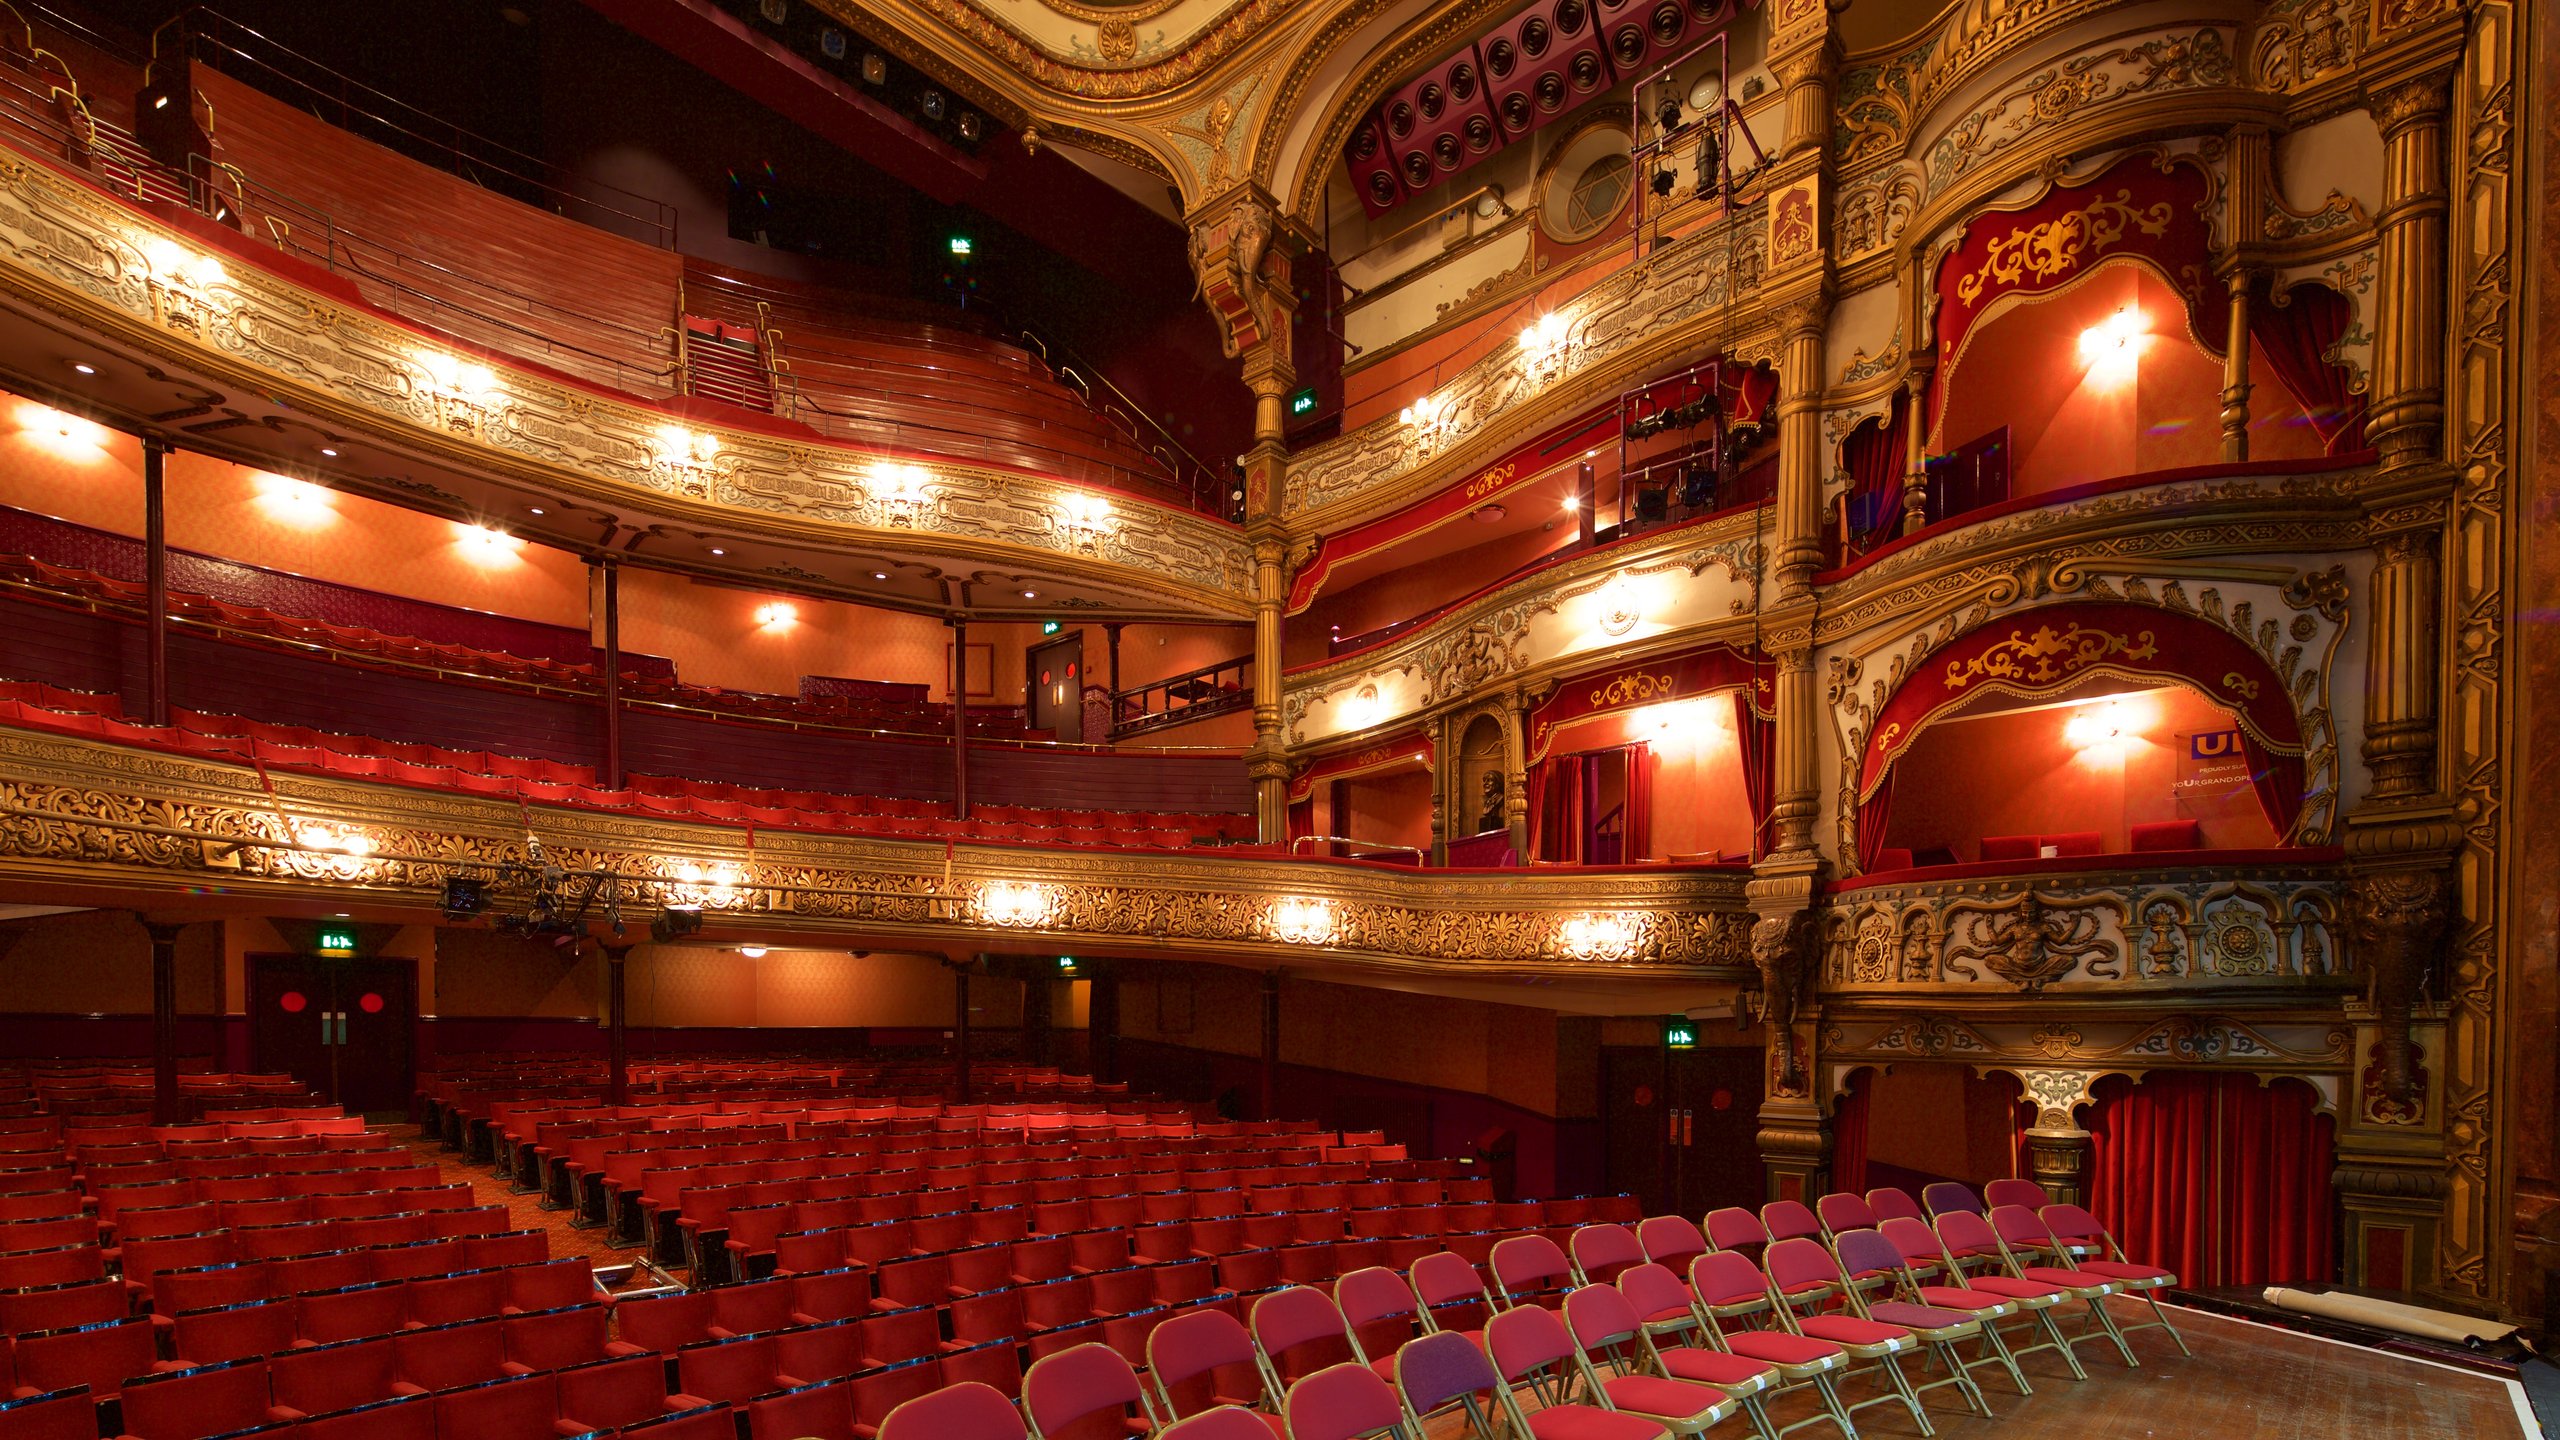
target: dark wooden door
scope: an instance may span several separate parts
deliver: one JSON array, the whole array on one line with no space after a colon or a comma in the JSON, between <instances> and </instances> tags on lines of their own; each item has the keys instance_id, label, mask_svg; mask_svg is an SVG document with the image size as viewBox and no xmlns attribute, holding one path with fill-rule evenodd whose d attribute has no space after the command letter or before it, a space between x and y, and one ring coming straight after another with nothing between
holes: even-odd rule
<instances>
[{"instance_id":1,"label":"dark wooden door","mask_svg":"<svg viewBox=\"0 0 2560 1440\"><path fill-rule=\"evenodd\" d=\"M1668 1090L1676 1121L1667 1166L1675 1212L1697 1218L1714 1209L1735 1206L1757 1208L1765 1198L1765 1169L1757 1149L1758 1114L1763 1094L1763 1054L1757 1047L1717 1047L1670 1054Z\"/></svg>"},{"instance_id":2,"label":"dark wooden door","mask_svg":"<svg viewBox=\"0 0 2560 1440\"><path fill-rule=\"evenodd\" d=\"M1031 729L1050 731L1057 740L1073 742L1082 740L1082 703L1081 640L1080 633L1033 648L1027 658L1028 671L1029 721Z\"/></svg>"},{"instance_id":3,"label":"dark wooden door","mask_svg":"<svg viewBox=\"0 0 2560 1440\"><path fill-rule=\"evenodd\" d=\"M1657 1048L1613 1045L1602 1050L1602 1069L1606 1189L1634 1194L1641 1200L1646 1214L1667 1214L1673 1197L1665 1174L1671 1138L1671 1107L1667 1099L1669 1072L1667 1052Z\"/></svg>"},{"instance_id":4,"label":"dark wooden door","mask_svg":"<svg viewBox=\"0 0 2560 1440\"><path fill-rule=\"evenodd\" d=\"M404 960L350 959L289 955L250 956L247 995L254 1067L263 1072L290 1072L322 1096L355 1112L405 1109L412 1089L412 1026L415 1016L416 968Z\"/></svg>"}]
</instances>

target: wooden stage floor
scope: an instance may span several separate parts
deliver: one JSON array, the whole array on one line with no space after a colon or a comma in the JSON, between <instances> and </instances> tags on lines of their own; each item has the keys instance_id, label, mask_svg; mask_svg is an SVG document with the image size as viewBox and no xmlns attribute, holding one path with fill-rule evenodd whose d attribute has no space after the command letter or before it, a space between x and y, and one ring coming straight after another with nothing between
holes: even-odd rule
<instances>
[{"instance_id":1,"label":"wooden stage floor","mask_svg":"<svg viewBox=\"0 0 2560 1440\"><path fill-rule=\"evenodd\" d=\"M2165 1307L2195 1355L2189 1359L2157 1328L2128 1336L2141 1368L2128 1370L2108 1345L2079 1346L2087 1382L2075 1382L2053 1354L2034 1354L2021 1363L2036 1393L2022 1397L1996 1369L1976 1370L1994 1419L1963 1411L1952 1390L1931 1390L1922 1397L1942 1440L2379 1440L2541 1440L2518 1386L2496 1378L2178 1307ZM1908 1440L1920 1433L1900 1406L1859 1409L1854 1418L1862 1440ZM1771 1405L1772 1420L1784 1426L1812 1411L1811 1403L1791 1395ZM2118 1301L2120 1324L2150 1319L2145 1306ZM1812 1440L1835 1440L1837 1430L1819 1425L1797 1433ZM1852 1402L1874 1393L1862 1376L1849 1387ZM1750 1431L1730 1421L1711 1433L1747 1436ZM1932 1378L1906 1363L1915 1381Z\"/></svg>"}]
</instances>

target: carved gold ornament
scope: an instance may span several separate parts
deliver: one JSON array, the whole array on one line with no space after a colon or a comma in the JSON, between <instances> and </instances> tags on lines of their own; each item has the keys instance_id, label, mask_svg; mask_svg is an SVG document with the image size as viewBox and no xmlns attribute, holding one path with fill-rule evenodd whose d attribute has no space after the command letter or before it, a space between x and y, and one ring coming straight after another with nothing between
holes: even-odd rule
<instances>
[{"instance_id":1,"label":"carved gold ornament","mask_svg":"<svg viewBox=\"0 0 2560 1440\"><path fill-rule=\"evenodd\" d=\"M2074 271L2114 246L2133 228L2154 237L2165 234L2174 218L2174 207L2166 200L2137 210L2130 187L2119 189L2113 197L2096 197L2081 208L2034 225L2020 227L1992 241L1980 267L1957 281L1956 294L1965 305L1975 305L1989 286L2015 287L2028 282L2043 282Z\"/></svg>"},{"instance_id":2,"label":"carved gold ornament","mask_svg":"<svg viewBox=\"0 0 2560 1440\"><path fill-rule=\"evenodd\" d=\"M2145 662L2159 654L2151 631L2126 635L2083 627L2075 621L2058 630L2042 625L2029 634L2015 631L2006 639L1995 643L1978 656L1947 664L1947 688L1960 690L1976 680L1996 680L2034 686L2049 685L2113 657Z\"/></svg>"}]
</instances>

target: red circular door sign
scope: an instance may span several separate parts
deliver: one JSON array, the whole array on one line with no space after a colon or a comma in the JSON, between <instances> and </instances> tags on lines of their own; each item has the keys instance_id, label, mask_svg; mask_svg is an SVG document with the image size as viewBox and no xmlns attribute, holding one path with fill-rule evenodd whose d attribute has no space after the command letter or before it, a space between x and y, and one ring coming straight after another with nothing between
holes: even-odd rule
<instances>
[{"instance_id":1,"label":"red circular door sign","mask_svg":"<svg viewBox=\"0 0 2560 1440\"><path fill-rule=\"evenodd\" d=\"M308 1003L306 997L298 991L286 991L279 998L279 1007L288 1013L299 1013L306 1009Z\"/></svg>"},{"instance_id":2,"label":"red circular door sign","mask_svg":"<svg viewBox=\"0 0 2560 1440\"><path fill-rule=\"evenodd\" d=\"M368 992L362 995L358 1003L361 1010L369 1014L377 1014L383 1011L386 1002L380 994Z\"/></svg>"}]
</instances>

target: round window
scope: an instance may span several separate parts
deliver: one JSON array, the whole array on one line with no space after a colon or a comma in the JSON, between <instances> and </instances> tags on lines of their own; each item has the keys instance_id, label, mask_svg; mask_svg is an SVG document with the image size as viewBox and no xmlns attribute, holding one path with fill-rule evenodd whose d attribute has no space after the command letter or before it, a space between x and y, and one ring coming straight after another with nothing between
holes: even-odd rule
<instances>
[{"instance_id":1,"label":"round window","mask_svg":"<svg viewBox=\"0 0 2560 1440\"><path fill-rule=\"evenodd\" d=\"M1539 212L1540 225L1551 239L1561 243L1578 243L1598 237L1622 218L1634 182L1627 132L1614 124L1591 124L1566 140L1548 172Z\"/></svg>"}]
</instances>

